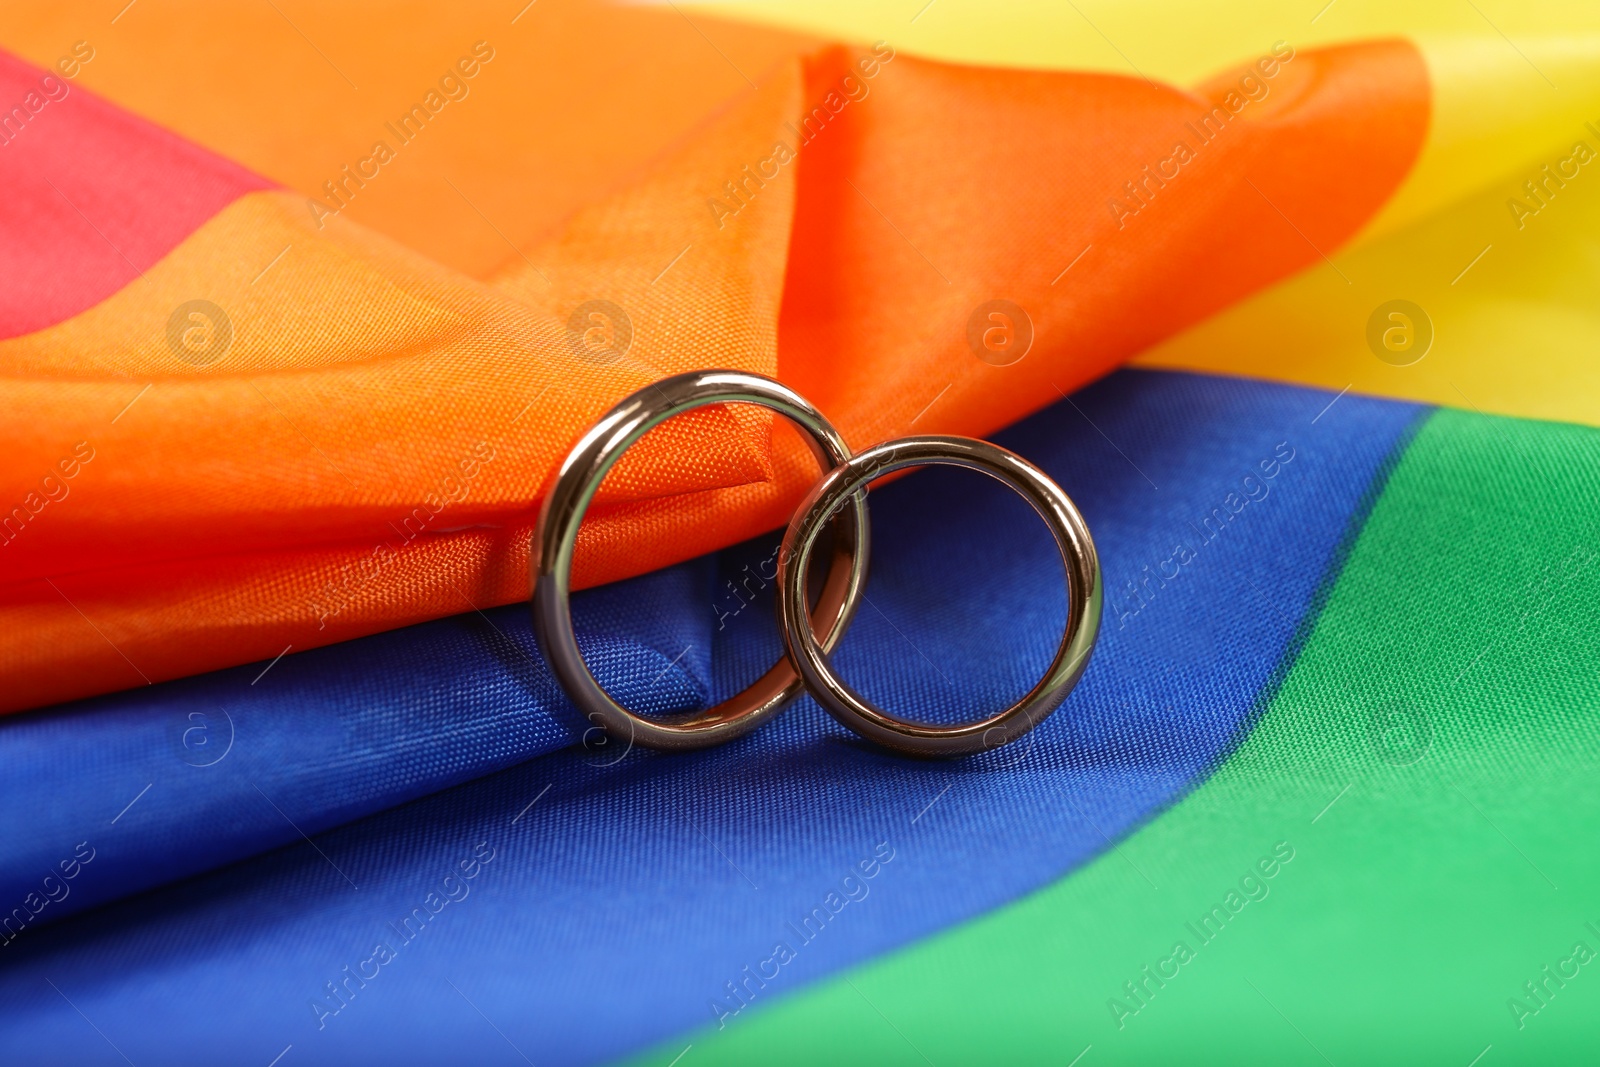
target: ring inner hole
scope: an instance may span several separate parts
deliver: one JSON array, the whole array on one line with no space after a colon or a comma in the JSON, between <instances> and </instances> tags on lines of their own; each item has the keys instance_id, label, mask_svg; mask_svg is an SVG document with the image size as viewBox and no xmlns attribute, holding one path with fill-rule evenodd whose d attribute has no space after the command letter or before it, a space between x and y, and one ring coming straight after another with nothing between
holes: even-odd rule
<instances>
[{"instance_id":1,"label":"ring inner hole","mask_svg":"<svg viewBox=\"0 0 1600 1067\"><path fill-rule=\"evenodd\" d=\"M985 719L1023 698L1046 671L1062 639L1067 609L1066 575L1059 549L1048 527L1027 501L1007 485L982 472L945 465L927 465L871 493L872 561L866 595L846 636L830 657L835 672L860 695L890 715L909 722L945 726Z\"/></svg>"}]
</instances>

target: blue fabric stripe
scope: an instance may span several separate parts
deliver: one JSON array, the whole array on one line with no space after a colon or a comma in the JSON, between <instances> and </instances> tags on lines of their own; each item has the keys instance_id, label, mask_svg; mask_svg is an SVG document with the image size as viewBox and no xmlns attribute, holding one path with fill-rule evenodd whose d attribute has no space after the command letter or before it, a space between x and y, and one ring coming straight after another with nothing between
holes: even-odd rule
<instances>
[{"instance_id":1,"label":"blue fabric stripe","mask_svg":"<svg viewBox=\"0 0 1600 1067\"><path fill-rule=\"evenodd\" d=\"M682 757L633 752L617 762L577 748L547 755L214 873L18 937L0 974L0 1060L117 1061L110 1041L135 1062L267 1062L290 1044L295 1062L594 1063L708 1022L737 1026L745 1009L726 983L740 983L753 1004L997 906L1061 876L1183 794L1223 756L1285 652L1366 489L1420 411L1415 406L1348 396L1313 424L1329 395L1290 387L1166 373L1122 372L1009 430L998 439L1046 468L1080 503L1100 545L1109 594L1103 638L1083 682L1060 712L1019 745L958 762L916 762L887 754L847 734L807 701L758 734L721 749ZM872 698L940 720L992 708L1024 690L1047 659L1061 627L1060 564L1038 521L1003 489L975 476L930 470L874 493L874 570L866 604L835 662ZM621 603L622 619L655 625L646 669L623 673L643 684L684 646L706 640L713 697L764 669L778 648L763 581L770 542L724 551L676 602ZM402 707L427 691L427 664L455 666L463 623L436 624L432 658L415 646L413 682L384 697ZM70 773L30 770L36 788L53 788L67 827L90 825ZM337 783L354 745L329 750L321 796L349 798ZM328 701L334 720L372 697L352 681ZM478 694L490 735L504 690ZM232 760L269 732L239 730ZM352 665L365 656L363 642L327 653ZM98 857L73 882L86 888L101 871ZM110 819L97 783L92 819ZM228 833L220 810L209 832Z\"/></svg>"},{"instance_id":2,"label":"blue fabric stripe","mask_svg":"<svg viewBox=\"0 0 1600 1067\"><path fill-rule=\"evenodd\" d=\"M261 663L0 720L0 810L28 813L25 826L0 836L0 908L15 908L84 841L95 855L83 875L45 896L0 931L4 935L244 858L588 738L594 759L611 759L603 734L578 721L537 651L526 604L458 616ZM686 608L707 601L715 562L708 558L575 596L574 617L591 670L624 703L647 713L700 707L709 689L710 615Z\"/></svg>"}]
</instances>

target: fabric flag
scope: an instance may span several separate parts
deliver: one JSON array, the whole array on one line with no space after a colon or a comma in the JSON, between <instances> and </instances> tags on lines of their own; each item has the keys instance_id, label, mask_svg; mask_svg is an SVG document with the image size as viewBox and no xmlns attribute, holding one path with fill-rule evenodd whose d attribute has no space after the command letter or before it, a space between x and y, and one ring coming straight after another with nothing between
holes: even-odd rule
<instances>
[{"instance_id":1,"label":"fabric flag","mask_svg":"<svg viewBox=\"0 0 1600 1067\"><path fill-rule=\"evenodd\" d=\"M1358 9L1193 11L1158 2L995 11L974 6L614 7L585 4L228 8L149 0L17 13L0 33L0 390L6 393L1 654L0 793L18 828L0 840L0 1047L7 1062L1234 1062L1579 1063L1600 1037L1600 860L1600 725L1595 332L1600 16L1579 7ZM627 749L585 728L544 666L527 623L527 541L543 484L571 440L616 398L665 374L719 364L772 373L816 401L856 447L911 431L985 434L1042 466L1081 505L1106 576L1105 624L1090 670L1059 713L1014 746L955 762L908 761L858 740L804 699L770 726L722 749L672 756ZM705 410L654 431L608 480L583 532L574 616L596 677L646 714L700 707L729 695L781 654L770 602L775 534L816 469L784 424L738 408ZM1002 487L935 469L873 491L873 584L835 664L872 700L936 722L1015 700L1048 663L1065 616L1054 546L1025 506Z\"/></svg>"}]
</instances>

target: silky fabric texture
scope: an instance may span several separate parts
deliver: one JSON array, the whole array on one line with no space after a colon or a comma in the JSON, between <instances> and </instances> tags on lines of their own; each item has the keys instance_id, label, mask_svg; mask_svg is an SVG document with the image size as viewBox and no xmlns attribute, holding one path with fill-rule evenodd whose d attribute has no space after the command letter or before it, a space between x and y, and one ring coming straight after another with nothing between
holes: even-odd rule
<instances>
[{"instance_id":1,"label":"silky fabric texture","mask_svg":"<svg viewBox=\"0 0 1600 1067\"><path fill-rule=\"evenodd\" d=\"M34 811L27 831L0 838L0 900L23 900L59 862L62 843L90 842L94 873L28 920L29 927L296 841L315 833L577 742L600 764L615 759L619 747L576 714L535 645L526 604L456 616L270 661L18 716L0 729L0 803ZM704 558L574 596L573 617L587 664L608 692L647 715L702 707L710 693L711 616L699 608L712 597L713 560ZM64 787L74 794L71 803L36 806L29 798L60 795Z\"/></svg>"},{"instance_id":2,"label":"silky fabric texture","mask_svg":"<svg viewBox=\"0 0 1600 1067\"><path fill-rule=\"evenodd\" d=\"M1070 6L1033 0L944 0L911 22L900 3L876 0L711 0L699 9L853 40L891 39L902 52L956 63L1133 74L1186 85L1209 76L1221 63L1283 38L1300 49L1396 35L1414 42L1427 69L1431 101L1427 141L1403 185L1355 240L1292 279L1266 289L1137 357L1138 364L1233 374L1417 400L1461 409L1595 425L1600 422L1600 364L1588 357L1600 342L1600 314L1591 294L1600 286L1600 185L1578 177L1589 169L1572 156L1576 142L1600 150L1600 45L1600 8L1587 0L1545 0L1501 8L1449 0L1347 0L1311 13L1275 0L1234 0L1226 5L1198 5L1182 0L1075 0ZM1398 366L1373 358L1363 327L1375 308L1399 295L1423 307L1435 328L1433 353L1416 365Z\"/></svg>"},{"instance_id":3,"label":"silky fabric texture","mask_svg":"<svg viewBox=\"0 0 1600 1067\"><path fill-rule=\"evenodd\" d=\"M383 1055L402 1063L467 1056L489 1062L591 1063L728 1014L746 1011L728 988L789 939L794 957L752 995L758 1002L1004 903L1061 876L1179 797L1224 758L1277 688L1351 536L1425 409L1346 395L1320 420L1332 394L1225 379L1124 371L1002 434L999 441L1039 464L1073 494L1095 531L1109 585L1105 629L1090 672L1060 711L1020 744L957 763L908 761L854 738L807 701L752 736L711 752L670 756L635 751L609 767L581 748L549 755L216 873L15 938L0 989L9 1018L0 1045L13 1058L101 1055L108 1040L131 1058L198 1063L290 1053L310 1063ZM834 662L872 697L945 719L1017 694L1047 662L1063 619L1056 549L1023 503L989 480L924 471L874 493L875 566L866 604ZM773 546L753 543L719 557L718 597L684 605L712 628L713 698L767 666L777 647L775 625L758 584ZM629 1008L595 1023L595 990ZM811 938L790 932L821 907ZM136 804L112 832L137 826Z\"/></svg>"},{"instance_id":4,"label":"silky fabric texture","mask_svg":"<svg viewBox=\"0 0 1600 1067\"><path fill-rule=\"evenodd\" d=\"M0 226L7 239L0 246L0 274L8 282L0 291L0 337L16 337L60 322L112 295L162 258L215 213L245 193L270 184L250 172L87 93L78 92L56 70L40 71L0 52L0 100L23 102L22 122L14 111L0 127L3 164L0 170ZM84 155L117 162L115 166L84 168Z\"/></svg>"},{"instance_id":5,"label":"silky fabric texture","mask_svg":"<svg viewBox=\"0 0 1600 1067\"><path fill-rule=\"evenodd\" d=\"M1586 427L1439 410L1422 425L1383 486L1304 645L1247 739L1192 793L1072 875L1020 901L740 1016L723 1031L710 1024L671 1037L628 1062L660 1066L684 1049L700 1064L869 1062L962 1064L1066 1062L1076 1055L1105 1064L1437 1065L1589 1063L1600 1044L1600 988L1588 980L1600 935L1600 775L1600 522L1587 504L1600 488L1600 432Z\"/></svg>"},{"instance_id":6,"label":"silky fabric texture","mask_svg":"<svg viewBox=\"0 0 1600 1067\"><path fill-rule=\"evenodd\" d=\"M870 48L767 43L761 80L709 107L700 87L671 108L684 132L560 219L531 218L507 232L504 263L473 276L428 253L432 228L459 222L432 205L516 180L533 147L516 141L482 178L468 142L423 140L474 109L500 115L532 76L531 56L463 30L462 55L414 67L424 100L443 70L471 92L441 107L384 162L366 137L388 139L410 96L366 113L369 132L319 184L241 195L115 294L63 322L0 342L1 387L25 417L1 432L11 499L0 665L11 682L0 704L13 710L238 664L526 596L527 541L541 483L577 434L618 397L670 372L720 364L774 373L818 402L856 447L908 430L985 434L1053 401L1156 341L1311 263L1361 229L1406 177L1427 132L1429 83L1413 46L1377 40L1310 51L1284 46L1189 92L1135 78L955 67ZM758 413L704 411L645 440L602 491L581 539L575 580L592 585L679 561L780 525L816 470L797 438ZM97 78L113 100L231 149L260 174L305 180L307 153L327 142L271 133L278 111L242 141L215 132L212 101L129 89L141 62L105 44L57 109L85 106ZM257 19L156 3L140 8L140 35L201 18L215 55L306 47L303 38L253 34ZM998 294L1024 308L1032 341L1025 359L996 367L969 339L975 314ZM657 33L663 12L605 15L625 50ZM365 203L402 196L417 226L361 224ZM663 39L662 71L692 46L719 70L724 61L697 36ZM7 149L72 134L44 110ZM383 184L426 150L437 184ZM9 32L35 47L62 15L52 11ZM116 251L84 242L85 268L103 273ZM585 15L546 27L578 41ZM506 128L504 139L541 137L533 123ZM1195 142L1175 178L1175 137ZM1241 94L1246 77L1273 88L1254 101ZM629 81L628 94L679 92Z\"/></svg>"}]
</instances>

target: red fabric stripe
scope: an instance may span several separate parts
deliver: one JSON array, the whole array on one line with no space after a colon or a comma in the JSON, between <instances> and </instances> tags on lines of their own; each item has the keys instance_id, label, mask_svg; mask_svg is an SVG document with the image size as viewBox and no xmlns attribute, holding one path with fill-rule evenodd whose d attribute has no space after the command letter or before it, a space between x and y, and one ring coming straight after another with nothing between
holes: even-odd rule
<instances>
[{"instance_id":1,"label":"red fabric stripe","mask_svg":"<svg viewBox=\"0 0 1600 1067\"><path fill-rule=\"evenodd\" d=\"M37 331L76 315L126 286L220 210L246 192L269 187L272 183L72 84L0 50L0 339Z\"/></svg>"}]
</instances>

